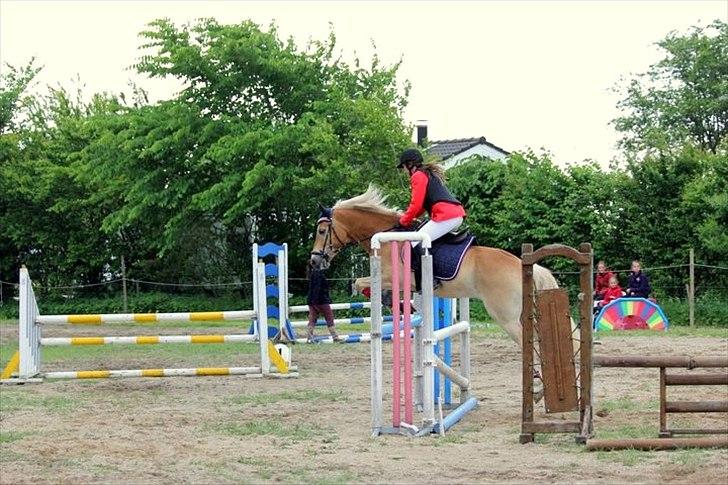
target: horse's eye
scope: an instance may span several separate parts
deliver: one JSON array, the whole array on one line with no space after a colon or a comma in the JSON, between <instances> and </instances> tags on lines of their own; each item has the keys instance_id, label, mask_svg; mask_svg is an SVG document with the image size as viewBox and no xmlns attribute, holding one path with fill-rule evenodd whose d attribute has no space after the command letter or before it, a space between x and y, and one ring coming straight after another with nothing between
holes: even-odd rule
<instances>
[{"instance_id":1,"label":"horse's eye","mask_svg":"<svg viewBox=\"0 0 728 485\"><path fill-rule=\"evenodd\" d=\"M326 232L325 229L319 229L318 232L318 234L324 236Z\"/></svg>"}]
</instances>

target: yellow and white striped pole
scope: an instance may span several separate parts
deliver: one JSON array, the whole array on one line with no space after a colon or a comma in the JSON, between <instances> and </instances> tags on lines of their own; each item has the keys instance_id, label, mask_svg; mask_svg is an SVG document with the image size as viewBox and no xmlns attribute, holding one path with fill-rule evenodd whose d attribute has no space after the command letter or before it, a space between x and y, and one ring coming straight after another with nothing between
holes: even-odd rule
<instances>
[{"instance_id":1,"label":"yellow and white striped pole","mask_svg":"<svg viewBox=\"0 0 728 485\"><path fill-rule=\"evenodd\" d=\"M39 315L36 319L37 323L45 325L60 325L64 324L83 325L98 325L108 323L141 323L145 324L175 321L223 321L252 320L255 316L255 311L245 310L241 311L219 311L197 312L161 313L103 314L57 315Z\"/></svg>"},{"instance_id":2,"label":"yellow and white striped pole","mask_svg":"<svg viewBox=\"0 0 728 485\"><path fill-rule=\"evenodd\" d=\"M49 379L85 379L108 378L141 377L145 377L220 376L242 375L250 377L262 377L263 375L260 367L210 367L206 368L152 369L118 370L63 371L57 372L47 372L42 375ZM277 369L271 369L270 373L278 377L298 377L297 366L293 366L288 370L292 371L285 374L279 373Z\"/></svg>"},{"instance_id":3,"label":"yellow and white striped pole","mask_svg":"<svg viewBox=\"0 0 728 485\"><path fill-rule=\"evenodd\" d=\"M257 338L255 335L197 335L153 336L124 336L102 337L81 337L59 338L41 338L41 346L72 346L95 345L105 345L128 344L135 345L158 344L206 344L229 343L256 342Z\"/></svg>"}]
</instances>

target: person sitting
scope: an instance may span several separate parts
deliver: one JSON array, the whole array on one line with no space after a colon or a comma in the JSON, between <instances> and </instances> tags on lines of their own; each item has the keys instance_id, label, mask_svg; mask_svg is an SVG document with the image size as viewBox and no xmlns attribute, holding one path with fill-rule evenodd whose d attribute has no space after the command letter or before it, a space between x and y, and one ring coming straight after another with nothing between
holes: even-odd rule
<instances>
[{"instance_id":1,"label":"person sitting","mask_svg":"<svg viewBox=\"0 0 728 485\"><path fill-rule=\"evenodd\" d=\"M599 308L605 306L611 302L624 296L625 296L625 293L619 285L618 279L616 275L612 275L609 280L609 284L608 288L604 291L602 300L597 303Z\"/></svg>"},{"instance_id":2,"label":"person sitting","mask_svg":"<svg viewBox=\"0 0 728 485\"><path fill-rule=\"evenodd\" d=\"M610 280L614 275L607 267L604 261L602 260L597 263L597 273L595 279L595 283L594 300L602 300L606 291L608 290Z\"/></svg>"},{"instance_id":3,"label":"person sitting","mask_svg":"<svg viewBox=\"0 0 728 485\"><path fill-rule=\"evenodd\" d=\"M648 298L651 291L648 276L641 271L641 264L639 260L633 260L631 266L631 272L628 281L628 287L625 294L629 297L635 297Z\"/></svg>"},{"instance_id":4,"label":"person sitting","mask_svg":"<svg viewBox=\"0 0 728 485\"><path fill-rule=\"evenodd\" d=\"M399 225L404 228L408 228L414 220L426 211L431 219L416 232L428 234L432 242L459 227L465 218L466 213L461 203L450 192L445 185L444 170L441 165L433 162L425 164L422 155L419 150L411 148L404 151L400 156L397 168L405 170L410 178L411 194L410 202L406 210L399 220ZM412 245L415 250L413 268L415 272L416 290L421 291L421 269L418 264L421 245L414 241Z\"/></svg>"}]
</instances>

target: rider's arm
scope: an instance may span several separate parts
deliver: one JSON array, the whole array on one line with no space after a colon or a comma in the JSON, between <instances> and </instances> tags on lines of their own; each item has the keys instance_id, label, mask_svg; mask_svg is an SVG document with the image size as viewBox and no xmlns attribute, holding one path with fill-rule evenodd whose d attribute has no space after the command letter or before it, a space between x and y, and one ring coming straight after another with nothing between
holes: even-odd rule
<instances>
[{"instance_id":1,"label":"rider's arm","mask_svg":"<svg viewBox=\"0 0 728 485\"><path fill-rule=\"evenodd\" d=\"M406 227L410 226L414 219L418 217L424 210L424 202L429 178L423 171L416 171L411 177L410 181L411 185L411 201L405 213L400 218L400 224Z\"/></svg>"}]
</instances>

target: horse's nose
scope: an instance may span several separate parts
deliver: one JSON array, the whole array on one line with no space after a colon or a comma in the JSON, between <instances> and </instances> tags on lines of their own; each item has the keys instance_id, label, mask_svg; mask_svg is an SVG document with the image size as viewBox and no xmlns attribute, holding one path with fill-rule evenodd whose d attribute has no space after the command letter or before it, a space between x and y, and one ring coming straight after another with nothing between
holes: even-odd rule
<instances>
[{"instance_id":1,"label":"horse's nose","mask_svg":"<svg viewBox=\"0 0 728 485\"><path fill-rule=\"evenodd\" d=\"M310 260L310 266L315 269L321 269L321 268L323 261L323 257L320 255L311 255Z\"/></svg>"}]
</instances>

